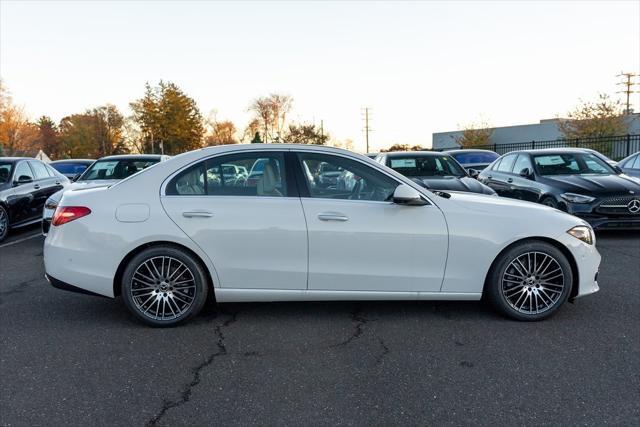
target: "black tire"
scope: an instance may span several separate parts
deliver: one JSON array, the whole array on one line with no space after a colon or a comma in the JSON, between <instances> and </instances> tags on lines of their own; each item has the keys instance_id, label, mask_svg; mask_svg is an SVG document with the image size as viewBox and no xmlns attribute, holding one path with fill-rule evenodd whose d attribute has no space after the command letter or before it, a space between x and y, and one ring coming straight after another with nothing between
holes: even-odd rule
<instances>
[{"instance_id":1,"label":"black tire","mask_svg":"<svg viewBox=\"0 0 640 427\"><path fill-rule=\"evenodd\" d=\"M522 321L536 321L551 317L565 303L571 293L573 279L571 266L565 255L558 249L549 243L533 240L524 242L515 245L498 256L491 269L485 287L485 294L487 298L496 309L509 318Z\"/></svg>"},{"instance_id":2,"label":"black tire","mask_svg":"<svg viewBox=\"0 0 640 427\"><path fill-rule=\"evenodd\" d=\"M185 322L199 313L207 300L209 289L207 278L204 268L197 259L182 249L168 245L159 245L144 250L132 258L124 271L121 286L122 295L126 306L136 318L149 325L156 327L171 327ZM159 313L162 306L162 314Z\"/></svg>"},{"instance_id":3,"label":"black tire","mask_svg":"<svg viewBox=\"0 0 640 427\"><path fill-rule=\"evenodd\" d=\"M554 197L550 196L545 196L541 201L540 203L547 206L557 209L558 209L558 203Z\"/></svg>"},{"instance_id":4,"label":"black tire","mask_svg":"<svg viewBox=\"0 0 640 427\"><path fill-rule=\"evenodd\" d=\"M8 234L9 230L9 225L10 223L8 213L4 207L0 205L0 242L4 241Z\"/></svg>"}]
</instances>

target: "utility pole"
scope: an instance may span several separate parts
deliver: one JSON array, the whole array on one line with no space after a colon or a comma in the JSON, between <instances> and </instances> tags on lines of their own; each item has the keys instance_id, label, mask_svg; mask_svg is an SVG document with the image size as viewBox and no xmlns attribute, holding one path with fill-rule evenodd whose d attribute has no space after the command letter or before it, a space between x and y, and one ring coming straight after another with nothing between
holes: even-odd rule
<instances>
[{"instance_id":1,"label":"utility pole","mask_svg":"<svg viewBox=\"0 0 640 427\"><path fill-rule=\"evenodd\" d=\"M639 75L632 73L626 73L622 72L615 77L621 77L621 81L616 84L619 85L623 85L624 89L616 93L622 93L626 95L626 104L625 114L630 114L634 111L631 107L630 98L631 93L639 93L638 91L634 91L634 86L639 85L633 79Z\"/></svg>"},{"instance_id":2,"label":"utility pole","mask_svg":"<svg viewBox=\"0 0 640 427\"><path fill-rule=\"evenodd\" d=\"M370 152L369 151L369 132L373 130L369 127L369 117L371 108L365 106L362 110L364 111L364 118L365 124L364 128L366 145L366 153Z\"/></svg>"},{"instance_id":3,"label":"utility pole","mask_svg":"<svg viewBox=\"0 0 640 427\"><path fill-rule=\"evenodd\" d=\"M324 139L323 128L323 119L321 119L320 122L320 129L321 141L325 140Z\"/></svg>"}]
</instances>

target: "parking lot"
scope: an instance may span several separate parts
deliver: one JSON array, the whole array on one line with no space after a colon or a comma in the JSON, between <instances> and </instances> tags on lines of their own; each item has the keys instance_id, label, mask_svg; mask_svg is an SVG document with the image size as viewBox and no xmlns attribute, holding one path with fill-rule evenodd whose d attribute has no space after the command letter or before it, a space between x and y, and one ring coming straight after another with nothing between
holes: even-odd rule
<instances>
[{"instance_id":1,"label":"parking lot","mask_svg":"<svg viewBox=\"0 0 640 427\"><path fill-rule=\"evenodd\" d=\"M154 329L138 324L118 301L69 293L51 288L43 278L42 237L34 237L37 227L15 234L0 246L0 425L165 425L188 424L203 425L286 424L290 425L473 424L639 425L640 413L640 235L624 233L598 235L598 247L603 256L599 293L565 306L554 318L540 323L520 323L503 319L482 303L442 302L382 302L230 304L211 310L185 326L172 329Z\"/></svg>"}]
</instances>

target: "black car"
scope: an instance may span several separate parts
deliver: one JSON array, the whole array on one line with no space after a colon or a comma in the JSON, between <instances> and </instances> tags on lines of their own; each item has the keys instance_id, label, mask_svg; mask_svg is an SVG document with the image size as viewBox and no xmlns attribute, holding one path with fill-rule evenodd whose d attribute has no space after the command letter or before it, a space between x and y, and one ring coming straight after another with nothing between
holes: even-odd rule
<instances>
[{"instance_id":1,"label":"black car","mask_svg":"<svg viewBox=\"0 0 640 427\"><path fill-rule=\"evenodd\" d=\"M40 221L44 204L48 197L66 186L70 182L66 177L39 160L28 158L0 158L0 241L5 239L10 228L15 228L35 223Z\"/></svg>"},{"instance_id":2,"label":"black car","mask_svg":"<svg viewBox=\"0 0 640 427\"><path fill-rule=\"evenodd\" d=\"M65 159L65 160L52 161L49 165L65 176L71 180L78 177L90 166L95 162L95 160L89 159Z\"/></svg>"},{"instance_id":3,"label":"black car","mask_svg":"<svg viewBox=\"0 0 640 427\"><path fill-rule=\"evenodd\" d=\"M499 156L498 154L490 150L470 149L458 149L454 150L447 150L444 152L451 156L454 158L469 172L471 176L475 178L477 174L486 168L490 164L496 160Z\"/></svg>"},{"instance_id":4,"label":"black car","mask_svg":"<svg viewBox=\"0 0 640 427\"><path fill-rule=\"evenodd\" d=\"M541 203L567 212L585 219L596 229L640 229L640 182L623 174L600 157L585 150L577 149L543 149L511 152L502 156L480 174L478 179L495 190L501 196Z\"/></svg>"},{"instance_id":5,"label":"black car","mask_svg":"<svg viewBox=\"0 0 640 427\"><path fill-rule=\"evenodd\" d=\"M622 160L618 163L618 167L622 170L624 174L640 178L640 152L636 152Z\"/></svg>"},{"instance_id":6,"label":"black car","mask_svg":"<svg viewBox=\"0 0 640 427\"><path fill-rule=\"evenodd\" d=\"M375 160L408 177L420 185L430 190L471 192L492 195L496 195L493 190L470 176L464 168L451 156L446 153L422 151L413 151L409 152L392 152L379 154Z\"/></svg>"}]
</instances>

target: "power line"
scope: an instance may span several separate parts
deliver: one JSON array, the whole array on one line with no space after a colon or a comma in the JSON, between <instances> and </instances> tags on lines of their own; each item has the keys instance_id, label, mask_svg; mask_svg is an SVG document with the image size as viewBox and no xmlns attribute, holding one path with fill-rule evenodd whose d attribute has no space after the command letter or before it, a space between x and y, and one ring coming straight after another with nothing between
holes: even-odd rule
<instances>
[{"instance_id":1,"label":"power line","mask_svg":"<svg viewBox=\"0 0 640 427\"><path fill-rule=\"evenodd\" d=\"M631 114L633 111L631 107L630 100L630 95L633 93L640 93L639 91L634 91L634 86L638 85L638 83L632 80L639 75L632 73L626 73L622 72L615 77L621 77L621 81L616 84L618 85L622 85L626 88L621 91L616 92L626 94L626 105L625 114Z\"/></svg>"},{"instance_id":2,"label":"power line","mask_svg":"<svg viewBox=\"0 0 640 427\"><path fill-rule=\"evenodd\" d=\"M370 126L369 125L371 108L367 107L362 108L363 112L365 125L363 129L365 133L366 147L366 151L368 154L369 150L369 134L372 130Z\"/></svg>"}]
</instances>

